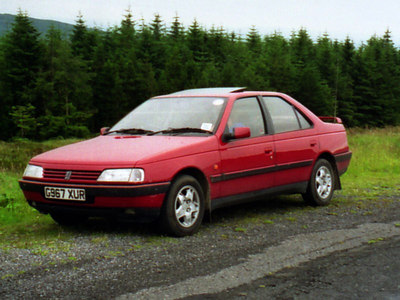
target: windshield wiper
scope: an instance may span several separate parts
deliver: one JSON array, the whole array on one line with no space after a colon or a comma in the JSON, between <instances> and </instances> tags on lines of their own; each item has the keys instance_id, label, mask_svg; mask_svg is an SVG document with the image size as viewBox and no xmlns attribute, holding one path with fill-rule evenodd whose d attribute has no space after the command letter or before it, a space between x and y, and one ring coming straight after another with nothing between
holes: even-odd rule
<instances>
[{"instance_id":1,"label":"windshield wiper","mask_svg":"<svg viewBox=\"0 0 400 300\"><path fill-rule=\"evenodd\" d=\"M202 129L198 128L185 127L181 128L171 128L163 130L153 132L146 134L149 135L154 135L159 133L166 134L173 133L171 134L177 133L175 134L184 133L191 133L189 132L198 133L203 133L212 134L212 131Z\"/></svg>"},{"instance_id":2,"label":"windshield wiper","mask_svg":"<svg viewBox=\"0 0 400 300\"><path fill-rule=\"evenodd\" d=\"M120 129L107 132L106 134L115 133L123 133L140 134L152 134L153 132L152 130L148 130L139 128L124 128Z\"/></svg>"}]
</instances>

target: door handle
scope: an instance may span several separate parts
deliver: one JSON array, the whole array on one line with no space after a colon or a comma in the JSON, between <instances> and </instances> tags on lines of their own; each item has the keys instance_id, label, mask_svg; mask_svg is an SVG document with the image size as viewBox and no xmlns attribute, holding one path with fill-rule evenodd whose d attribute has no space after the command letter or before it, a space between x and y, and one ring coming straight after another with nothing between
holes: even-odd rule
<instances>
[{"instance_id":1,"label":"door handle","mask_svg":"<svg viewBox=\"0 0 400 300\"><path fill-rule=\"evenodd\" d=\"M313 147L317 145L317 140L311 140L310 142L310 146Z\"/></svg>"},{"instance_id":2,"label":"door handle","mask_svg":"<svg viewBox=\"0 0 400 300\"><path fill-rule=\"evenodd\" d=\"M272 161L273 157L273 149L269 148L268 148L264 150L265 154L269 156Z\"/></svg>"},{"instance_id":3,"label":"door handle","mask_svg":"<svg viewBox=\"0 0 400 300\"><path fill-rule=\"evenodd\" d=\"M272 149L265 149L265 153L268 154L272 154L273 153Z\"/></svg>"}]
</instances>

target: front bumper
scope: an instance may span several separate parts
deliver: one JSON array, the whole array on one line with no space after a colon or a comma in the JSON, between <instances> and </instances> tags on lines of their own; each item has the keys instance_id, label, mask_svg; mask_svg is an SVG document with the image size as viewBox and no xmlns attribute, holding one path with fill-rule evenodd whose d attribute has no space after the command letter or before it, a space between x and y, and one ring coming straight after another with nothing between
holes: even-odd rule
<instances>
[{"instance_id":1,"label":"front bumper","mask_svg":"<svg viewBox=\"0 0 400 300\"><path fill-rule=\"evenodd\" d=\"M136 213L145 213L150 212L153 214L159 212L161 208L166 194L171 182L139 185L108 185L74 184L36 181L23 179L19 181L20 186L29 204L43 213L49 213L61 210L81 212L90 215L97 215L115 211L118 212L130 209ZM45 187L77 188L85 189L86 197L86 201L55 200L46 198L44 192Z\"/></svg>"}]
</instances>

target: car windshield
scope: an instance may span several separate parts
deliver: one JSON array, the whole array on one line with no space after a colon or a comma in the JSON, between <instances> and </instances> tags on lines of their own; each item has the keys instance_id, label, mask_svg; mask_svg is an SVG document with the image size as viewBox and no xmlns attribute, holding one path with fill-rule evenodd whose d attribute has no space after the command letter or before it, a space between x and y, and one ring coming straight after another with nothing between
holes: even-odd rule
<instances>
[{"instance_id":1,"label":"car windshield","mask_svg":"<svg viewBox=\"0 0 400 300\"><path fill-rule=\"evenodd\" d=\"M111 132L134 134L209 134L215 131L223 106L224 108L225 98L207 97L180 97L178 98L167 98L151 99L146 101L132 111L115 125L108 131Z\"/></svg>"}]
</instances>

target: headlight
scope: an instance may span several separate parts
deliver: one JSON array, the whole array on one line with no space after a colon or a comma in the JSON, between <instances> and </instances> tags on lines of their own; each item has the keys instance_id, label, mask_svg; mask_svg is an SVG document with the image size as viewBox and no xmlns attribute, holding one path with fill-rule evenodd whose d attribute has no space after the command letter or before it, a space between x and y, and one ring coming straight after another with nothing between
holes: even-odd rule
<instances>
[{"instance_id":1,"label":"headlight","mask_svg":"<svg viewBox=\"0 0 400 300\"><path fill-rule=\"evenodd\" d=\"M109 170L104 170L100 176L99 177L97 181L108 182L130 182L139 183L144 181L144 170L142 169L107 169Z\"/></svg>"},{"instance_id":2,"label":"headlight","mask_svg":"<svg viewBox=\"0 0 400 300\"><path fill-rule=\"evenodd\" d=\"M38 166L28 164L24 172L23 177L44 178L43 177L43 168Z\"/></svg>"}]
</instances>

